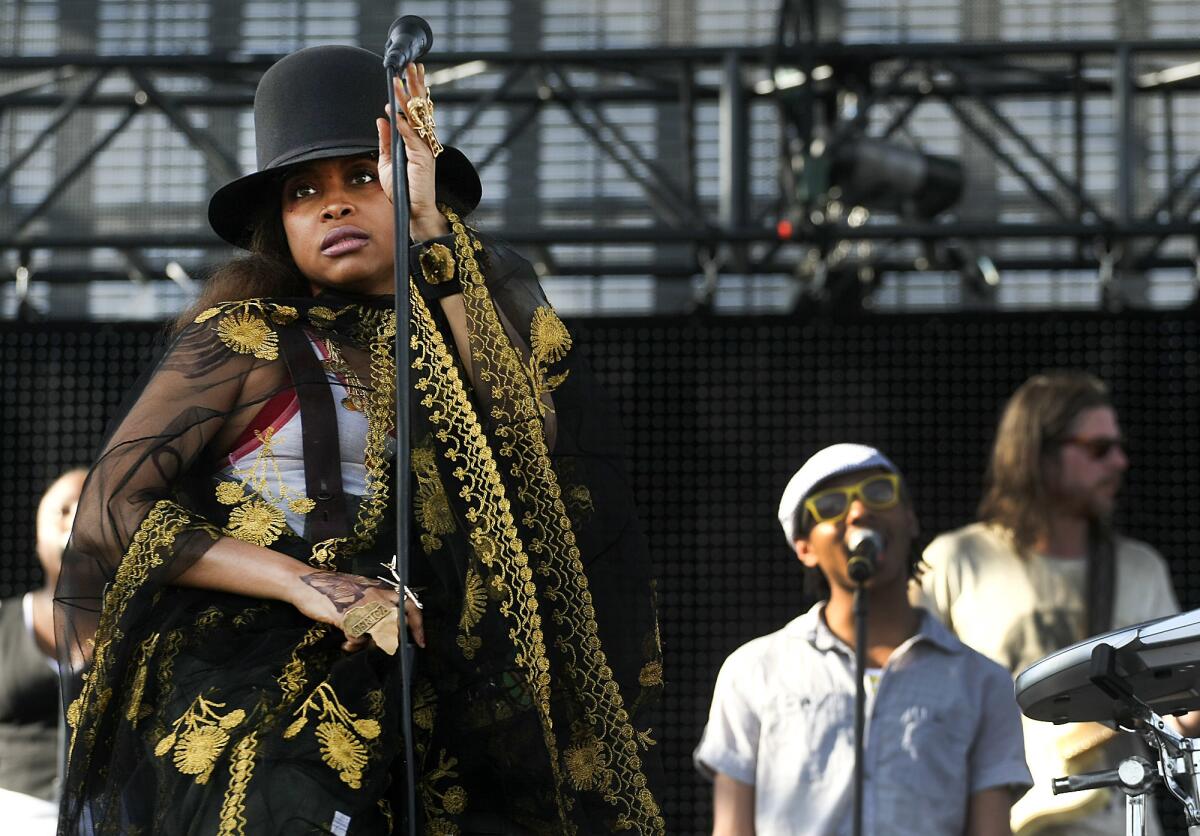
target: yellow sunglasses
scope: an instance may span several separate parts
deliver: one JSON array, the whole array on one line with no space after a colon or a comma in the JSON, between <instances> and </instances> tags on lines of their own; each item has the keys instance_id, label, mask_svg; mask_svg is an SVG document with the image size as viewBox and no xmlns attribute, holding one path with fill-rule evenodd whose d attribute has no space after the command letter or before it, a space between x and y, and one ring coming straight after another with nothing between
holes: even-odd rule
<instances>
[{"instance_id":1,"label":"yellow sunglasses","mask_svg":"<svg viewBox=\"0 0 1200 836\"><path fill-rule=\"evenodd\" d=\"M804 507L816 523L840 521L846 516L855 497L859 497L870 510L885 510L896 506L900 498L900 477L896 474L886 473L872 475L858 483L829 489L814 494L805 500Z\"/></svg>"}]
</instances>

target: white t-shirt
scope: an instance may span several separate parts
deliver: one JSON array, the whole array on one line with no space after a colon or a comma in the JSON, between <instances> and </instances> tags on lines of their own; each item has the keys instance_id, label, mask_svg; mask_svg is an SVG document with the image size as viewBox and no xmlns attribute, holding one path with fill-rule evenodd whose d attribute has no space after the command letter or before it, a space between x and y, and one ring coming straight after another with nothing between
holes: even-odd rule
<instances>
[{"instance_id":1,"label":"white t-shirt","mask_svg":"<svg viewBox=\"0 0 1200 836\"><path fill-rule=\"evenodd\" d=\"M1034 553L1025 558L1017 555L1006 532L980 522L937 537L923 553L927 568L922 576L919 603L939 617L964 643L1006 667L1014 677L1035 661L1086 637L1086 558L1057 558ZM1179 612L1165 560L1148 544L1118 536L1115 541L1115 589L1112 628L1117 629ZM1065 805L1088 798L1081 793L1049 798L1049 781L1065 774L1058 753L1068 746L1065 736L1086 731L1078 727L1053 725L1023 718L1026 753L1035 783L1034 790L1014 807L1014 822L1032 808L1054 810L1056 800ZM1124 834L1124 797L1106 793L1092 796L1092 806L1077 816L1068 813L1063 823L1040 834ZM1070 764L1072 771L1089 771L1111 765L1134 750L1125 736ZM1152 821L1147 833L1158 832Z\"/></svg>"}]
</instances>

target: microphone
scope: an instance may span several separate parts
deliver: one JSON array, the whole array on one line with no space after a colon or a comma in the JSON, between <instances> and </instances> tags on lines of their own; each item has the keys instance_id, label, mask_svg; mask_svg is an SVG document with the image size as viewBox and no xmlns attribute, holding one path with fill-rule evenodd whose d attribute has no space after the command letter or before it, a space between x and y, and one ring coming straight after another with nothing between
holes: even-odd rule
<instances>
[{"instance_id":1,"label":"microphone","mask_svg":"<svg viewBox=\"0 0 1200 836\"><path fill-rule=\"evenodd\" d=\"M860 584L865 582L873 575L878 555L884 551L885 546L884 537L875 530L864 528L855 528L849 534L846 541L846 547L849 555L848 568L848 573L852 581Z\"/></svg>"},{"instance_id":2,"label":"microphone","mask_svg":"<svg viewBox=\"0 0 1200 836\"><path fill-rule=\"evenodd\" d=\"M429 51L434 40L429 24L423 19L414 15L406 15L398 18L391 24L384 50L384 66L397 72L404 66L421 58Z\"/></svg>"}]
</instances>

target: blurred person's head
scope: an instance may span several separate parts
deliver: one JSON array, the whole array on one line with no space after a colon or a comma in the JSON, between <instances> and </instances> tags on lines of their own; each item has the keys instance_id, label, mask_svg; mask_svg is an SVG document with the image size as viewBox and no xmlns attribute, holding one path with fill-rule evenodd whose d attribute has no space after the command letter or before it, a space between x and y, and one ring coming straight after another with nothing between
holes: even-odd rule
<instances>
[{"instance_id":1,"label":"blurred person's head","mask_svg":"<svg viewBox=\"0 0 1200 836\"><path fill-rule=\"evenodd\" d=\"M36 552L45 574L45 586L52 588L57 581L63 553L69 538L79 499L87 471L81 467L64 472L53 481L41 497L36 513Z\"/></svg>"},{"instance_id":2,"label":"blurred person's head","mask_svg":"<svg viewBox=\"0 0 1200 836\"><path fill-rule=\"evenodd\" d=\"M1092 375L1074 370L1036 375L1028 380L1010 397L1000 420L988 468L984 496L979 509L980 519L1010 530L1018 551L1024 554L1038 537L1048 531L1056 518L1070 517L1086 520L1089 524L1108 525L1128 462L1125 454L1119 425L1105 384Z\"/></svg>"}]
</instances>

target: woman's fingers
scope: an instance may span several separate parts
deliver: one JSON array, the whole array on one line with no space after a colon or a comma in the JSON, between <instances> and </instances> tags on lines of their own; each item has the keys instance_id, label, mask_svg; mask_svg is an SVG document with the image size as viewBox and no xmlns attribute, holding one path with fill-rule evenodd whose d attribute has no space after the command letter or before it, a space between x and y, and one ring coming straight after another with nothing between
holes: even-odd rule
<instances>
[{"instance_id":1,"label":"woman's fingers","mask_svg":"<svg viewBox=\"0 0 1200 836\"><path fill-rule=\"evenodd\" d=\"M342 649L347 652L355 652L367 648L372 642L372 638L368 635L355 638L347 638L342 645Z\"/></svg>"},{"instance_id":2,"label":"woman's fingers","mask_svg":"<svg viewBox=\"0 0 1200 836\"><path fill-rule=\"evenodd\" d=\"M425 95L423 66L419 64L410 64L406 69L406 73L408 84L408 95L412 98L420 98Z\"/></svg>"},{"instance_id":3,"label":"woman's fingers","mask_svg":"<svg viewBox=\"0 0 1200 836\"><path fill-rule=\"evenodd\" d=\"M425 648L425 635L423 625L423 617L421 611L412 600L406 599L405 606L406 620L414 641L419 647Z\"/></svg>"}]
</instances>

